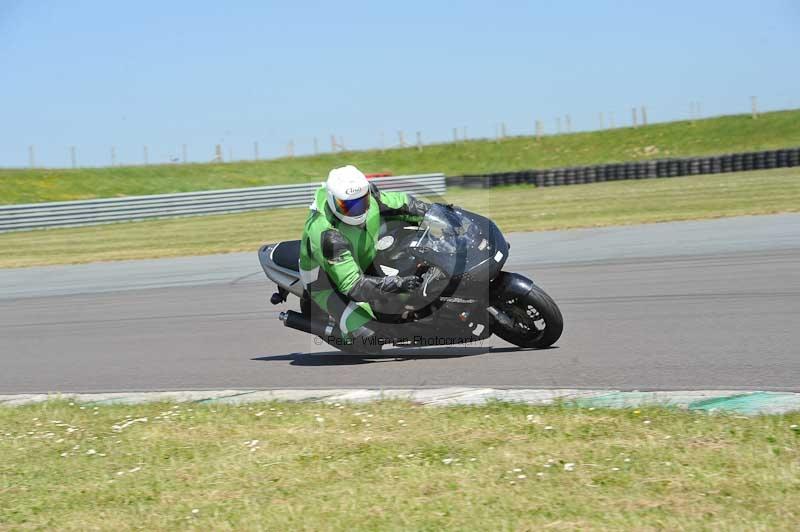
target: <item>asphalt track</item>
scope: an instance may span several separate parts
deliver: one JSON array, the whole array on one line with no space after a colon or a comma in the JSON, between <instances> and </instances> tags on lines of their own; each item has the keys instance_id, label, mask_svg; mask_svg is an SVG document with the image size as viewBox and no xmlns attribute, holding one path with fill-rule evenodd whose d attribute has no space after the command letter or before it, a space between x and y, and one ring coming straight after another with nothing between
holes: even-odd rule
<instances>
[{"instance_id":1,"label":"asphalt track","mask_svg":"<svg viewBox=\"0 0 800 532\"><path fill-rule=\"evenodd\" d=\"M421 350L391 349L384 358L362 359L342 356L281 325L275 317L281 309L267 302L274 287L261 273L255 253L76 266L0 270L0 393L227 389L469 386L643 390L744 389L800 391L800 215L779 215L624 227L510 235L512 247L507 269L529 275L556 299L565 316L565 333L553 350L519 350L494 337L483 344Z\"/></svg>"}]
</instances>

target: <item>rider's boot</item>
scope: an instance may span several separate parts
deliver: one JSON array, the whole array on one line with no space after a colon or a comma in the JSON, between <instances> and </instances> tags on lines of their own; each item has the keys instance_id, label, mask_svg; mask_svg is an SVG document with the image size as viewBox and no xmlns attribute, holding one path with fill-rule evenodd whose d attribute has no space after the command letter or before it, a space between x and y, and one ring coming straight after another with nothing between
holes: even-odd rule
<instances>
[{"instance_id":1,"label":"rider's boot","mask_svg":"<svg viewBox=\"0 0 800 532\"><path fill-rule=\"evenodd\" d=\"M390 341L371 328L365 325L360 327L354 331L348 336L342 334L341 330L337 327L328 330L331 332L322 338L328 344L348 354L371 355L373 356L381 353L383 344Z\"/></svg>"}]
</instances>

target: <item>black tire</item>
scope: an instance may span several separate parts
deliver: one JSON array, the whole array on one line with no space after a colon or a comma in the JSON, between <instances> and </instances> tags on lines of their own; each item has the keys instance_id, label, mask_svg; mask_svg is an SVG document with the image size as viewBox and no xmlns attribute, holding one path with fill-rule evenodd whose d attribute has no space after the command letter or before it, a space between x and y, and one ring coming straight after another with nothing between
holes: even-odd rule
<instances>
[{"instance_id":1,"label":"black tire","mask_svg":"<svg viewBox=\"0 0 800 532\"><path fill-rule=\"evenodd\" d=\"M514 329L508 329L495 322L492 326L492 332L504 340L520 347L535 348L546 348L555 343L561 336L563 329L563 317L557 305L550 296L534 284L527 294L509 299L502 297L494 306L514 320ZM538 325L540 321L545 325L541 329ZM532 308L535 313L532 317L530 313Z\"/></svg>"}]
</instances>

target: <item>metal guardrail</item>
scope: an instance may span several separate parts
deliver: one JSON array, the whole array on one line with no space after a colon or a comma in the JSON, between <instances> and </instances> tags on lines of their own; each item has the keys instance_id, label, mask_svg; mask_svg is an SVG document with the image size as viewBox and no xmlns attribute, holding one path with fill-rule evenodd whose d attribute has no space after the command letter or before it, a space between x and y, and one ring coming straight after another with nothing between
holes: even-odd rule
<instances>
[{"instance_id":1,"label":"metal guardrail","mask_svg":"<svg viewBox=\"0 0 800 532\"><path fill-rule=\"evenodd\" d=\"M306 205L311 203L314 193L321 182L295 185L284 185L144 196L0 206L0 232L46 228L79 226L157 218L230 213ZM375 178L370 180L383 190L405 191L423 195L442 194L446 191L445 175L441 174L424 174L420 175Z\"/></svg>"}]
</instances>

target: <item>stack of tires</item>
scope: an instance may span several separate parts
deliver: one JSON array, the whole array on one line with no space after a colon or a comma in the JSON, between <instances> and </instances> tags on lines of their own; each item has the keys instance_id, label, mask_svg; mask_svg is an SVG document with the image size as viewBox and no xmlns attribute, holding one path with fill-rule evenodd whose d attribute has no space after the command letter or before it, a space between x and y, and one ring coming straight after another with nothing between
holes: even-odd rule
<instances>
[{"instance_id":1,"label":"stack of tires","mask_svg":"<svg viewBox=\"0 0 800 532\"><path fill-rule=\"evenodd\" d=\"M538 169L482 175L467 175L447 178L447 185L452 186L462 186L470 188L488 188L505 185L530 184L537 187L558 186L620 180L663 178L780 168L800 166L800 147L785 149L720 155L716 156L653 160L640 162L618 163L578 167Z\"/></svg>"}]
</instances>

